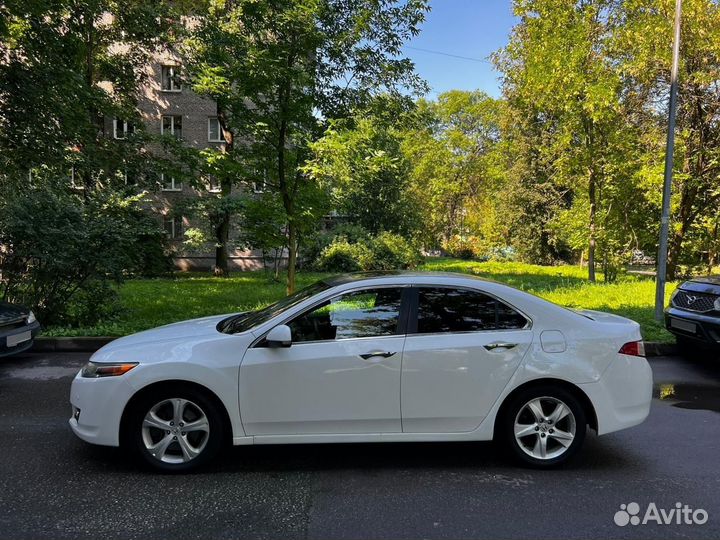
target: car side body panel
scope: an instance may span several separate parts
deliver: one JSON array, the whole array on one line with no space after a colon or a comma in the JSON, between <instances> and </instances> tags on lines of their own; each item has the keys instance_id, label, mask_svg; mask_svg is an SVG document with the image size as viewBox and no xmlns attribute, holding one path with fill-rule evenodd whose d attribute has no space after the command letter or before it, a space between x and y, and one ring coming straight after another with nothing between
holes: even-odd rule
<instances>
[{"instance_id":1,"label":"car side body panel","mask_svg":"<svg viewBox=\"0 0 720 540\"><path fill-rule=\"evenodd\" d=\"M234 444L260 444L320 442L481 440L492 440L497 414L504 400L513 390L526 383L546 379L559 379L573 385L590 399L598 419L599 433L606 433L640 423L647 415L651 398L652 374L645 359L617 354L624 343L641 339L638 324L614 315L587 312L586 317L505 285L461 275L424 273L412 273L339 282L331 289L304 301L282 314L242 334L229 335L218 332L215 327L225 316L209 317L170 325L117 340L98 351L91 359L97 362L139 362L138 366L122 376L121 380L75 378L71 392L71 404L81 410L78 420L70 419L72 430L85 440L96 444L115 445L119 444L119 424L125 407L136 392L155 383L170 380L190 381L210 389L221 401L229 416ZM532 321L531 329L526 330L516 357L496 357L497 365L489 367L483 374L493 380L493 395L482 397L480 408L465 419L455 411L435 413L438 418L413 432L391 431L391 425L361 433L321 432L316 428L281 433L277 428L266 429L275 420L242 403L253 383L252 366L266 360L248 357L246 350L272 328L289 320L296 314L341 292L371 285L436 285L469 287L496 297L520 311ZM433 396L432 373L442 368L425 366L418 346L408 351L408 368L418 367L427 371L414 399L419 400L424 392L432 402L438 403L440 387ZM284 381L260 399L268 408L286 387L303 383L293 365L281 362L274 368L274 377ZM328 374L328 382L362 370L388 371L390 377L399 378L401 355L399 350L396 359L385 364L348 363L337 368L348 372ZM471 332L461 338L470 348L484 345L482 332ZM546 331L556 342L562 334L565 347L544 346L540 336ZM446 368L458 370L468 366L455 357ZM439 420L444 415L457 417L441 431ZM335 421L332 414L323 413L330 429ZM427 336L413 335L406 338L420 343ZM451 374L449 380L462 386L466 383ZM248 434L243 427L244 412L248 412ZM249 378L245 381L241 364L248 368ZM312 387L305 406L312 407ZM370 394L365 402L374 404L377 397ZM427 409L417 417L429 416ZM292 345L287 351L301 349ZM333 391L331 384L323 392ZM361 404L359 392L354 398ZM397 403L402 398L398 388Z\"/></svg>"}]
</instances>

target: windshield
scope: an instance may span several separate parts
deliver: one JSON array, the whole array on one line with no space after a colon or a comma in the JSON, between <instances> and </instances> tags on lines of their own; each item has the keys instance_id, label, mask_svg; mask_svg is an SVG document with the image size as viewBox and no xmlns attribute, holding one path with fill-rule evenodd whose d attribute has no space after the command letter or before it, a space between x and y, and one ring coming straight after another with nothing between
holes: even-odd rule
<instances>
[{"instance_id":1,"label":"windshield","mask_svg":"<svg viewBox=\"0 0 720 540\"><path fill-rule=\"evenodd\" d=\"M292 295L286 297L266 307L259 310L246 312L234 315L220 322L217 327L218 331L229 334L234 334L247 331L267 321L300 303L306 299L330 288L330 285L322 281L319 281L298 291Z\"/></svg>"}]
</instances>

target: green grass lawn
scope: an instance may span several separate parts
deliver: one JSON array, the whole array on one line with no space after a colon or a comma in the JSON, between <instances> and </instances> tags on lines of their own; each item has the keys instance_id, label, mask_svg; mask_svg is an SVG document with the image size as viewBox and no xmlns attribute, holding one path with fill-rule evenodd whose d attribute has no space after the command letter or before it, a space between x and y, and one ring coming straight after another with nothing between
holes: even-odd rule
<instances>
[{"instance_id":1,"label":"green grass lawn","mask_svg":"<svg viewBox=\"0 0 720 540\"><path fill-rule=\"evenodd\" d=\"M228 278L218 278L196 274L178 273L175 279L137 279L128 281L119 289L123 310L117 320L99 324L91 328L49 328L44 335L67 336L119 336L181 320L215 314L228 313L260 307L282 297L285 292L284 284L272 281L266 272L237 272ZM589 284L586 279L587 270L576 266L542 266L517 263L477 262L452 259L429 259L420 270L470 273L502 282L567 307L601 310L629 317L641 324L644 338L651 341L672 341L672 336L653 320L654 291L655 287L653 279L623 275L616 284ZM317 273L300 273L297 286L302 287L326 275ZM669 284L667 292L668 298L676 284Z\"/></svg>"}]
</instances>

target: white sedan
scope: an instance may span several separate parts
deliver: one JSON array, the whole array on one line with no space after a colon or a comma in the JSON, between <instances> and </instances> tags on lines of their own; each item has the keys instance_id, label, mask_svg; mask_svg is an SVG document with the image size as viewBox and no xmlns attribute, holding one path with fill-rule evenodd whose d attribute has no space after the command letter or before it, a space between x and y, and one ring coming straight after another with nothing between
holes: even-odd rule
<instances>
[{"instance_id":1,"label":"white sedan","mask_svg":"<svg viewBox=\"0 0 720 540\"><path fill-rule=\"evenodd\" d=\"M98 350L72 382L70 427L82 440L101 445L126 446L155 468L167 471L184 471L211 460L223 445L405 441L468 441L501 440L519 461L542 468L564 462L580 448L588 426L600 435L637 425L649 415L653 375L645 359L638 323L602 312L573 312L508 286L465 275L399 272L345 275L321 281L262 310L180 322L119 339Z\"/></svg>"}]
</instances>

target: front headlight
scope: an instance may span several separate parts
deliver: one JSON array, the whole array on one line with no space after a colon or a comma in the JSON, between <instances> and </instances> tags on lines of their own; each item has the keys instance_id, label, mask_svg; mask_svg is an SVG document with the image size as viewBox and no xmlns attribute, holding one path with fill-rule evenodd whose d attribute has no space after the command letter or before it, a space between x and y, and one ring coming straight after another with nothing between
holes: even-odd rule
<instances>
[{"instance_id":1,"label":"front headlight","mask_svg":"<svg viewBox=\"0 0 720 540\"><path fill-rule=\"evenodd\" d=\"M81 377L86 378L94 378L120 376L126 373L138 365L138 363L98 363L90 361L82 368Z\"/></svg>"},{"instance_id":2,"label":"front headlight","mask_svg":"<svg viewBox=\"0 0 720 540\"><path fill-rule=\"evenodd\" d=\"M37 320L33 312L31 311L30 311L27 318L27 324L31 324L35 322Z\"/></svg>"},{"instance_id":3,"label":"front headlight","mask_svg":"<svg viewBox=\"0 0 720 540\"><path fill-rule=\"evenodd\" d=\"M714 306L715 310L720 311L720 296L718 296L715 300L714 302Z\"/></svg>"},{"instance_id":4,"label":"front headlight","mask_svg":"<svg viewBox=\"0 0 720 540\"><path fill-rule=\"evenodd\" d=\"M680 291L681 290L678 286L673 292L670 297L669 305L673 306L674 304L674 299Z\"/></svg>"}]
</instances>

